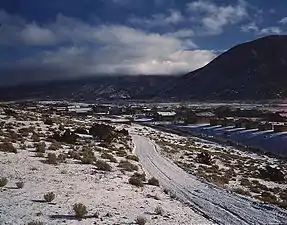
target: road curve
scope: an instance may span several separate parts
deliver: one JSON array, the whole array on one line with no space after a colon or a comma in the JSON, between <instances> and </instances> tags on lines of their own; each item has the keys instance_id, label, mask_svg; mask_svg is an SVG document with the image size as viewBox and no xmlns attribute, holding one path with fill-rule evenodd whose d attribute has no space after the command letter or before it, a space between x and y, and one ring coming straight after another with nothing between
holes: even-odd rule
<instances>
[{"instance_id":1,"label":"road curve","mask_svg":"<svg viewBox=\"0 0 287 225\"><path fill-rule=\"evenodd\" d=\"M275 207L251 201L247 199L230 193L226 191L207 184L200 181L194 176L189 174L180 168L168 159L163 157L158 151L159 147L147 138L137 135L133 135L133 139L135 146L135 152L138 156L143 168L150 174L158 179L163 187L167 188L175 194L177 198L186 203L195 211L216 224L231 225L248 225L252 224L265 225L276 225L287 224L287 212Z\"/></svg>"}]
</instances>

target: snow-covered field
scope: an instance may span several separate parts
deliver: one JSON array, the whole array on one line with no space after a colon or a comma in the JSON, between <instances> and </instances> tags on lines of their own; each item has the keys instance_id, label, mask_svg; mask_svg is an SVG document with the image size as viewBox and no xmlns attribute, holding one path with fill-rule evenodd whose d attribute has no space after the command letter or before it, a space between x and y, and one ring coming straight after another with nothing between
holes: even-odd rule
<instances>
[{"instance_id":1,"label":"snow-covered field","mask_svg":"<svg viewBox=\"0 0 287 225\"><path fill-rule=\"evenodd\" d=\"M147 185L139 188L129 184L129 178L135 172L124 171L118 167L120 161L127 160L124 152L129 155L133 153L126 146L133 147L128 138L114 141L109 147L100 147L98 143L84 137L75 144L57 143L57 148L50 150L51 140L46 138L55 131L59 131L61 127L68 128L83 127L87 128L92 124L92 119L86 120L52 116L54 121L53 125L44 124L42 115L25 111L16 111L18 116L8 116L1 110L0 124L1 122L0 178L8 178L7 186L0 187L0 224L21 225L38 221L47 224L135 224L137 217L142 216L147 220L147 224L167 225L189 224L213 224L208 220L195 212L188 206L172 198L163 191L162 187ZM100 171L95 163L85 164L81 163L82 154L87 148L91 150L95 158L107 162L111 167L111 171ZM60 154L68 156L72 152L78 153L81 157L77 159L70 157L54 165L47 163L47 157L49 153L55 153L59 158ZM87 208L87 217L80 221L75 218L73 208L75 203L83 203ZM1 145L3 143L12 143L18 153L11 153ZM52 191L55 195L55 199L50 203L44 201L44 194ZM45 149L43 153L36 152L38 142L45 142ZM127 159L131 163L138 166L138 173L144 172L138 162ZM104 152L114 156L112 161L103 157ZM16 183L20 181L24 183L24 188L16 188ZM156 207L162 209L160 214L155 212ZM30 129L20 132L20 129L25 127ZM151 176L147 174L147 179Z\"/></svg>"},{"instance_id":2,"label":"snow-covered field","mask_svg":"<svg viewBox=\"0 0 287 225\"><path fill-rule=\"evenodd\" d=\"M174 163L160 155L158 146L145 137L135 135L134 138L136 145L136 150L141 162L146 170L159 179L162 185L169 190L178 198L190 205L194 210L203 215L212 222L229 225L230 224L242 224L246 225L251 224L282 224L286 222L287 218L287 212L278 208L265 205L257 202L253 202L248 199L236 196L222 189L216 188L200 181L195 177L187 173L175 165Z\"/></svg>"},{"instance_id":3,"label":"snow-covered field","mask_svg":"<svg viewBox=\"0 0 287 225\"><path fill-rule=\"evenodd\" d=\"M286 209L287 197L287 180L286 182L287 167L286 160L276 158L262 154L247 151L243 151L232 146L225 145L190 136L182 136L158 130L144 126L134 126L135 134L144 136L154 141L160 148L160 154L171 160L185 171L203 181L237 194L242 195L254 201L276 205ZM278 180L265 178L260 175L260 170L264 170L269 166L276 168L285 175L285 180ZM204 153L210 155L211 160L208 164L199 162L197 159L198 155Z\"/></svg>"}]
</instances>

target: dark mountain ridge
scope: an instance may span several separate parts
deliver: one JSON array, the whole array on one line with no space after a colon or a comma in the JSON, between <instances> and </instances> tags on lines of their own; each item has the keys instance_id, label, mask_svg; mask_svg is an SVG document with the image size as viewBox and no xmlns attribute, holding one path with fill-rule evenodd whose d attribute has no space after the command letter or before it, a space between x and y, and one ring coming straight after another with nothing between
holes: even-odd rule
<instances>
[{"instance_id":1,"label":"dark mountain ridge","mask_svg":"<svg viewBox=\"0 0 287 225\"><path fill-rule=\"evenodd\" d=\"M159 96L164 98L171 97L178 99L224 99L228 100L253 99L275 99L287 97L287 36L268 36L256 40L235 46L215 59L206 66L183 76L170 88L163 91Z\"/></svg>"}]
</instances>

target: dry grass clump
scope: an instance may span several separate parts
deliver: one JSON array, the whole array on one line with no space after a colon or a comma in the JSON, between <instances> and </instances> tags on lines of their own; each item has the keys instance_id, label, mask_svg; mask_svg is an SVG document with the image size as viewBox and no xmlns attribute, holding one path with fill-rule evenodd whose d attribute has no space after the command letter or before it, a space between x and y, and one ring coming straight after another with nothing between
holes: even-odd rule
<instances>
[{"instance_id":1,"label":"dry grass clump","mask_svg":"<svg viewBox=\"0 0 287 225\"><path fill-rule=\"evenodd\" d=\"M133 172L131 171L136 171L138 170L138 166L133 164L127 160L123 160L119 163L118 167L122 168L124 171Z\"/></svg>"},{"instance_id":2,"label":"dry grass clump","mask_svg":"<svg viewBox=\"0 0 287 225\"><path fill-rule=\"evenodd\" d=\"M3 187L7 185L8 181L8 179L6 178L0 178L0 187Z\"/></svg>"},{"instance_id":3,"label":"dry grass clump","mask_svg":"<svg viewBox=\"0 0 287 225\"><path fill-rule=\"evenodd\" d=\"M96 158L93 151L90 149L86 149L82 152L82 156L81 161L83 164L93 164L96 160Z\"/></svg>"},{"instance_id":4,"label":"dry grass clump","mask_svg":"<svg viewBox=\"0 0 287 225\"><path fill-rule=\"evenodd\" d=\"M133 176L129 178L129 184L133 185L137 187L143 187L144 186L143 182L141 178L136 176Z\"/></svg>"},{"instance_id":5,"label":"dry grass clump","mask_svg":"<svg viewBox=\"0 0 287 225\"><path fill-rule=\"evenodd\" d=\"M49 164L53 164L54 165L58 164L58 159L55 153L48 153L47 160L46 162Z\"/></svg>"},{"instance_id":6,"label":"dry grass clump","mask_svg":"<svg viewBox=\"0 0 287 225\"><path fill-rule=\"evenodd\" d=\"M158 179L157 179L154 177L153 177L149 179L148 182L149 185L158 186L159 186L159 182Z\"/></svg>"},{"instance_id":7,"label":"dry grass clump","mask_svg":"<svg viewBox=\"0 0 287 225\"><path fill-rule=\"evenodd\" d=\"M13 153L17 153L17 149L15 148L11 142L4 142L0 144L0 151L4 152Z\"/></svg>"},{"instance_id":8,"label":"dry grass clump","mask_svg":"<svg viewBox=\"0 0 287 225\"><path fill-rule=\"evenodd\" d=\"M78 203L73 206L73 210L74 210L76 218L80 220L83 219L88 212L87 213L87 208L84 204L80 203Z\"/></svg>"},{"instance_id":9,"label":"dry grass clump","mask_svg":"<svg viewBox=\"0 0 287 225\"><path fill-rule=\"evenodd\" d=\"M36 145L36 152L43 153L45 153L46 150L46 146L45 142L41 142L37 144Z\"/></svg>"},{"instance_id":10,"label":"dry grass clump","mask_svg":"<svg viewBox=\"0 0 287 225\"><path fill-rule=\"evenodd\" d=\"M138 162L139 160L139 158L137 156L133 155L129 155L125 157L127 158L125 159L132 160Z\"/></svg>"},{"instance_id":11,"label":"dry grass clump","mask_svg":"<svg viewBox=\"0 0 287 225\"><path fill-rule=\"evenodd\" d=\"M52 202L55 198L55 194L52 192L48 192L50 193L46 193L44 196L45 201L48 202Z\"/></svg>"},{"instance_id":12,"label":"dry grass clump","mask_svg":"<svg viewBox=\"0 0 287 225\"><path fill-rule=\"evenodd\" d=\"M117 159L111 154L104 152L101 156L101 158L110 160L111 162L116 163L117 163Z\"/></svg>"},{"instance_id":13,"label":"dry grass clump","mask_svg":"<svg viewBox=\"0 0 287 225\"><path fill-rule=\"evenodd\" d=\"M141 225L145 225L147 223L147 219L146 218L142 216L138 216L135 221L137 223L135 224Z\"/></svg>"},{"instance_id":14,"label":"dry grass clump","mask_svg":"<svg viewBox=\"0 0 287 225\"><path fill-rule=\"evenodd\" d=\"M112 169L112 167L106 162L102 160L97 160L95 164L98 170L107 171L111 171Z\"/></svg>"}]
</instances>

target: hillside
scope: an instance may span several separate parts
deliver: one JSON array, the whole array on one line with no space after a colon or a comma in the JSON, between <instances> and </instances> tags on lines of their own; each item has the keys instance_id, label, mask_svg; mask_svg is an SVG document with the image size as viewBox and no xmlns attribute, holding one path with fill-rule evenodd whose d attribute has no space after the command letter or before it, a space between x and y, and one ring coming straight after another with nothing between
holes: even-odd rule
<instances>
[{"instance_id":1,"label":"hillside","mask_svg":"<svg viewBox=\"0 0 287 225\"><path fill-rule=\"evenodd\" d=\"M189 73L183 76L171 87L159 94L159 98L194 99L222 99L226 100L245 99L278 99L287 97L287 36L268 36L253 41L235 46L215 59L204 67L195 71Z\"/></svg>"}]
</instances>

